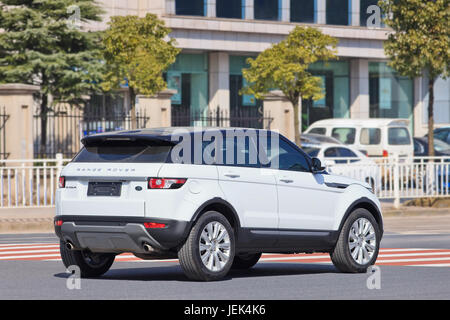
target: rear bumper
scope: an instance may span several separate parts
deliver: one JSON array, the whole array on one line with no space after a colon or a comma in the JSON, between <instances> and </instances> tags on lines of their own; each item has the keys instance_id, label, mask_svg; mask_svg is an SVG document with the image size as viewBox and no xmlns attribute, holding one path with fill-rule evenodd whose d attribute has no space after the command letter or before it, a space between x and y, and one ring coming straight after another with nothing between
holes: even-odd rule
<instances>
[{"instance_id":1,"label":"rear bumper","mask_svg":"<svg viewBox=\"0 0 450 320\"><path fill-rule=\"evenodd\" d=\"M150 245L153 250L157 252L169 251L176 248L184 242L188 235L191 225L190 221L184 221L165 219L159 219L136 217L117 217L95 216L55 216L55 220L63 221L61 226L55 225L55 233L62 241L71 243L76 250L87 249L93 252L110 252L119 253L123 252L144 253L148 253L144 248L144 244ZM165 224L165 228L153 229L144 227L144 222L152 222Z\"/></svg>"}]
</instances>

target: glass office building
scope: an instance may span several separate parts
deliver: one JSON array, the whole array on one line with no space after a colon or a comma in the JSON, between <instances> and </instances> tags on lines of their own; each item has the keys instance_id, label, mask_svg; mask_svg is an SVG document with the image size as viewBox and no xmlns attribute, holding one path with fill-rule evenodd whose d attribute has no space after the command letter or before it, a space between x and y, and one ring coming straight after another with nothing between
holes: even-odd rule
<instances>
[{"instance_id":1,"label":"glass office building","mask_svg":"<svg viewBox=\"0 0 450 320\"><path fill-rule=\"evenodd\" d=\"M137 1L117 0L113 2L106 0L99 0L111 15L124 14L142 15L146 12L156 13L172 31L170 35L182 50L176 61L166 73L168 87L177 91L172 98L172 114L205 113L219 107L230 112L256 110L265 110L265 102L256 100L253 96L240 95L240 91L245 84L242 74L248 57L256 57L259 53L285 38L296 24L320 28L325 33L338 39L337 53L338 59L327 63L317 62L310 66L309 71L322 80L324 97L318 101L301 101L301 108L303 129L317 120L329 118L408 118L416 135L423 135L426 131L427 86L425 78L411 79L401 76L388 66L382 43L388 38L384 24L374 27L374 22L382 20L377 0L165 0ZM438 79L436 83L435 112L437 124L450 125L449 80ZM281 125L287 121L277 121ZM103 28L108 27L105 21ZM290 113L286 111L280 115Z\"/></svg>"}]
</instances>

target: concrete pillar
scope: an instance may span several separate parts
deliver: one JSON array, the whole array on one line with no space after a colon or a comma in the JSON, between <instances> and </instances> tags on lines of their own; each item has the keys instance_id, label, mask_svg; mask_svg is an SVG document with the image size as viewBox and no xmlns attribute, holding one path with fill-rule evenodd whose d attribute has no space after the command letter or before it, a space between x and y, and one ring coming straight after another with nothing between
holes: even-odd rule
<instances>
[{"instance_id":1,"label":"concrete pillar","mask_svg":"<svg viewBox=\"0 0 450 320\"><path fill-rule=\"evenodd\" d=\"M351 25L354 26L360 26L360 0L351 0Z\"/></svg>"},{"instance_id":2,"label":"concrete pillar","mask_svg":"<svg viewBox=\"0 0 450 320\"><path fill-rule=\"evenodd\" d=\"M352 59L350 63L350 118L369 118L370 113L369 94L369 76L368 59Z\"/></svg>"},{"instance_id":3,"label":"concrete pillar","mask_svg":"<svg viewBox=\"0 0 450 320\"><path fill-rule=\"evenodd\" d=\"M253 20L254 18L254 0L244 0L245 2L245 19L249 20Z\"/></svg>"},{"instance_id":4,"label":"concrete pillar","mask_svg":"<svg viewBox=\"0 0 450 320\"><path fill-rule=\"evenodd\" d=\"M214 111L218 106L222 110L229 111L230 106L229 79L229 72L230 68L229 63L229 54L224 52L215 52L209 54L209 94L210 98L209 105L209 110Z\"/></svg>"},{"instance_id":5,"label":"concrete pillar","mask_svg":"<svg viewBox=\"0 0 450 320\"><path fill-rule=\"evenodd\" d=\"M148 122L146 127L150 128L167 127L171 127L171 98L176 92L177 90L167 89L162 91L155 96L147 96L139 95L138 100L137 109L141 116L145 116L150 118Z\"/></svg>"},{"instance_id":6,"label":"concrete pillar","mask_svg":"<svg viewBox=\"0 0 450 320\"><path fill-rule=\"evenodd\" d=\"M281 0L281 21L286 22L290 22L290 0Z\"/></svg>"},{"instance_id":7,"label":"concrete pillar","mask_svg":"<svg viewBox=\"0 0 450 320\"><path fill-rule=\"evenodd\" d=\"M292 141L296 140L295 139L294 122L294 114L292 105L281 91L277 90L271 92L265 96L263 104L264 114L268 114L273 119L270 126L270 130L278 130L280 134L284 135Z\"/></svg>"},{"instance_id":8,"label":"concrete pillar","mask_svg":"<svg viewBox=\"0 0 450 320\"><path fill-rule=\"evenodd\" d=\"M23 84L4 84L0 86L0 107L4 109L5 113L9 116L6 121L4 128L0 132L1 139L0 144L4 144L3 135L5 133L5 151L9 154L8 159L33 159L33 113L35 102L34 95L41 90L39 86Z\"/></svg>"},{"instance_id":9,"label":"concrete pillar","mask_svg":"<svg viewBox=\"0 0 450 320\"><path fill-rule=\"evenodd\" d=\"M207 11L206 14L207 17L212 17L212 18L216 17L216 0L206 0L207 9L205 10Z\"/></svg>"},{"instance_id":10,"label":"concrete pillar","mask_svg":"<svg viewBox=\"0 0 450 320\"><path fill-rule=\"evenodd\" d=\"M165 14L171 15L175 15L176 13L176 11L175 0L165 0Z\"/></svg>"},{"instance_id":11,"label":"concrete pillar","mask_svg":"<svg viewBox=\"0 0 450 320\"><path fill-rule=\"evenodd\" d=\"M326 0L316 0L316 23L319 24L326 24Z\"/></svg>"}]
</instances>

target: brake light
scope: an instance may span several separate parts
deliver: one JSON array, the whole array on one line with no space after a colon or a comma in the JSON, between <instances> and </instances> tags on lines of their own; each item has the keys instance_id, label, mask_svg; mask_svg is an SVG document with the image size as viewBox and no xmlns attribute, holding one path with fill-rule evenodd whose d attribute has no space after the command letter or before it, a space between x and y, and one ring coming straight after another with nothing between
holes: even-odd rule
<instances>
[{"instance_id":1,"label":"brake light","mask_svg":"<svg viewBox=\"0 0 450 320\"><path fill-rule=\"evenodd\" d=\"M65 178L64 176L60 176L59 179L59 188L65 188Z\"/></svg>"},{"instance_id":2,"label":"brake light","mask_svg":"<svg viewBox=\"0 0 450 320\"><path fill-rule=\"evenodd\" d=\"M165 224L161 223L150 222L146 222L145 224L144 222L144 227L147 228L153 229L160 228L165 228L166 226Z\"/></svg>"},{"instance_id":3,"label":"brake light","mask_svg":"<svg viewBox=\"0 0 450 320\"><path fill-rule=\"evenodd\" d=\"M177 189L184 185L187 180L188 179L172 178L149 178L148 181L148 188L151 189Z\"/></svg>"},{"instance_id":4,"label":"brake light","mask_svg":"<svg viewBox=\"0 0 450 320\"><path fill-rule=\"evenodd\" d=\"M389 155L387 150L383 150L383 157L388 157L388 155Z\"/></svg>"},{"instance_id":5,"label":"brake light","mask_svg":"<svg viewBox=\"0 0 450 320\"><path fill-rule=\"evenodd\" d=\"M55 220L54 224L56 225L54 226L62 226L63 222L62 220Z\"/></svg>"}]
</instances>

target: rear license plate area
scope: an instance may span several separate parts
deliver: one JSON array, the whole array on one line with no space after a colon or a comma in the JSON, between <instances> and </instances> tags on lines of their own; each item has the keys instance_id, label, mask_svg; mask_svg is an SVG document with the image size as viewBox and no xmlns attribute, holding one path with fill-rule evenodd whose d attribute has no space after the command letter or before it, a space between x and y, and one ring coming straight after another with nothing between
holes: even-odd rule
<instances>
[{"instance_id":1,"label":"rear license plate area","mask_svg":"<svg viewBox=\"0 0 450 320\"><path fill-rule=\"evenodd\" d=\"M88 187L88 191L87 195L90 196L105 196L120 197L122 184L121 182L89 182Z\"/></svg>"}]
</instances>

